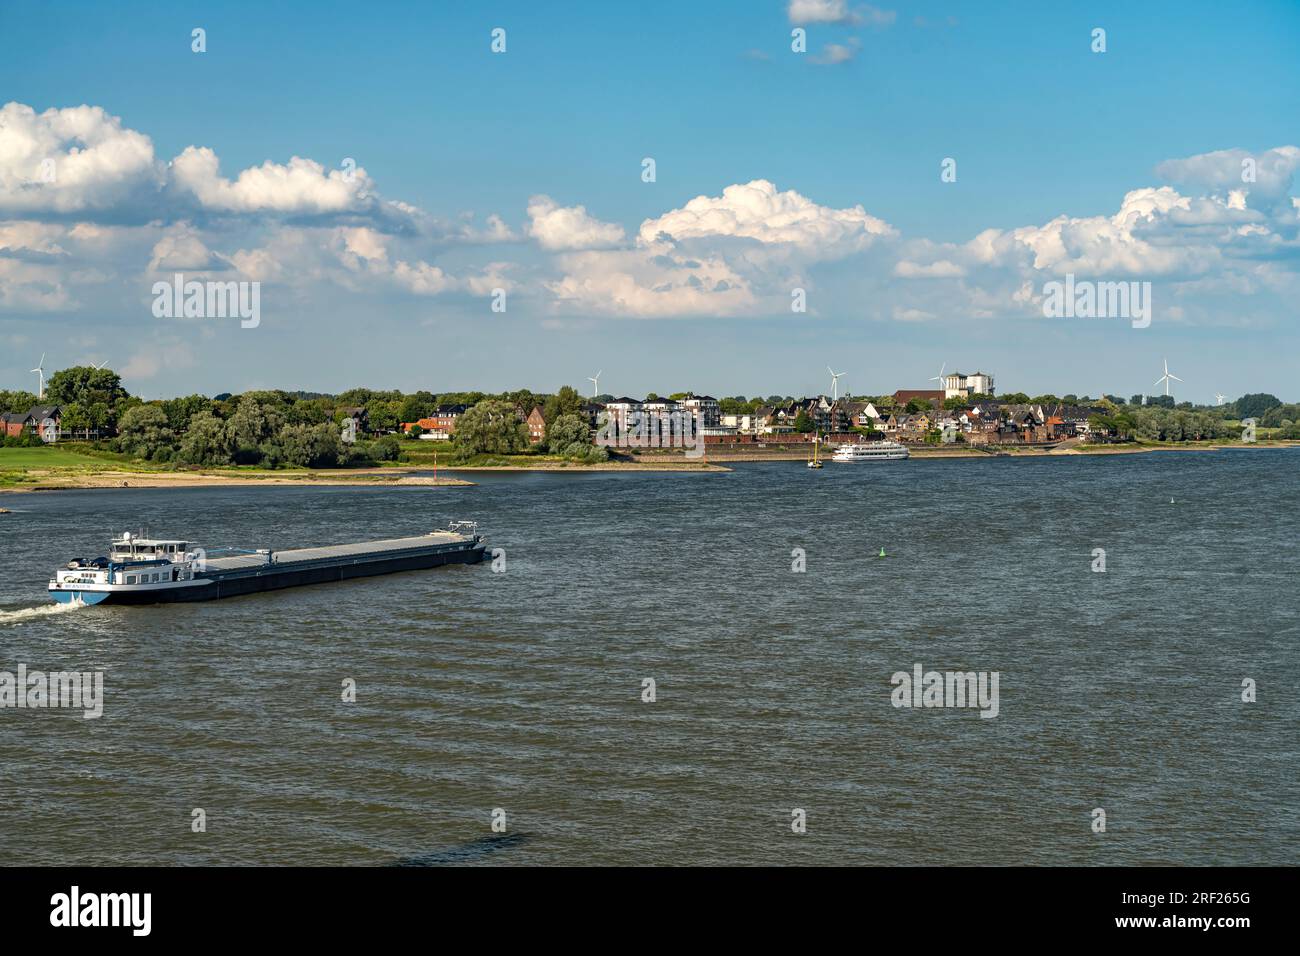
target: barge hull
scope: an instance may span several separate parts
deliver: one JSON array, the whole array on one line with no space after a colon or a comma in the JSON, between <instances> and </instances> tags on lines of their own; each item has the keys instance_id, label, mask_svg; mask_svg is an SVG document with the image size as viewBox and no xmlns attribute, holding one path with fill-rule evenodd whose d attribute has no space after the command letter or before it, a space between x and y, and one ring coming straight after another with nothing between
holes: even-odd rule
<instances>
[{"instance_id":1,"label":"barge hull","mask_svg":"<svg viewBox=\"0 0 1300 956\"><path fill-rule=\"evenodd\" d=\"M216 572L207 577L208 583L198 586L131 592L109 592L100 603L139 605L204 601L296 587L408 571L423 570L449 564L476 564L483 560L485 546L479 545L471 548L451 549L317 566L285 567L269 565L253 570L233 572Z\"/></svg>"}]
</instances>

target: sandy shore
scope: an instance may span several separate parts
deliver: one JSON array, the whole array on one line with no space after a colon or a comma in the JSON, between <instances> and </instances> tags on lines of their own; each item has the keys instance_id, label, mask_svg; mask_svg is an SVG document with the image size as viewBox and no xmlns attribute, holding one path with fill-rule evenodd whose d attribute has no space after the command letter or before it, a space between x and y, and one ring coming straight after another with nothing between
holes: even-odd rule
<instances>
[{"instance_id":1,"label":"sandy shore","mask_svg":"<svg viewBox=\"0 0 1300 956\"><path fill-rule=\"evenodd\" d=\"M409 465L363 469L325 469L313 471L253 472L164 472L107 470L81 473L54 469L27 471L25 484L0 487L0 494L46 491L111 488L178 488L256 486L339 486L362 488L425 487L471 487L475 482L449 474L464 471L533 471L576 472L623 471L680 473L725 472L731 469L697 460L659 462L612 462L589 464L542 462L527 465L446 467L439 468L436 480L429 472L433 470L425 465Z\"/></svg>"},{"instance_id":2,"label":"sandy shore","mask_svg":"<svg viewBox=\"0 0 1300 956\"><path fill-rule=\"evenodd\" d=\"M393 487L472 486L474 482L440 475L436 480L429 476L408 474L408 469L367 469L363 470L325 470L310 472L267 473L125 472L108 471L85 474L60 474L56 472L28 472L33 483L0 489L0 493L98 488L168 488L257 486L335 486L389 488Z\"/></svg>"}]
</instances>

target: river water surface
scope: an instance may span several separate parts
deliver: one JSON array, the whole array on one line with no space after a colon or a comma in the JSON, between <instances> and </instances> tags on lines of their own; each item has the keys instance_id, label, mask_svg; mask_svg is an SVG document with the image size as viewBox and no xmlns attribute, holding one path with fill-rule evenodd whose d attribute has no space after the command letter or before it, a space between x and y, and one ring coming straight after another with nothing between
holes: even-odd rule
<instances>
[{"instance_id":1,"label":"river water surface","mask_svg":"<svg viewBox=\"0 0 1300 956\"><path fill-rule=\"evenodd\" d=\"M0 669L104 671L104 716L86 721L79 711L0 709L0 826L14 862L49 864L1013 864L1294 864L1300 857L1300 450L827 465L820 473L793 463L740 464L729 474L476 474L477 487L118 489L1 496ZM138 528L207 545L285 548L415 534L455 518L478 520L505 562L409 573L192 605L52 611L44 591L52 570L73 557L103 554L111 536ZM999 673L999 710L893 707L891 674L922 668ZM1257 682L1258 702L1242 702L1244 679ZM806 812L807 833L792 833L793 810ZM506 834L491 831L495 809L505 811ZM356 703L341 700L346 679L356 681ZM196 807L206 814L206 832L191 831ZM1106 811L1106 832L1093 832L1095 809ZM642 701L644 680L655 680L655 701Z\"/></svg>"}]
</instances>

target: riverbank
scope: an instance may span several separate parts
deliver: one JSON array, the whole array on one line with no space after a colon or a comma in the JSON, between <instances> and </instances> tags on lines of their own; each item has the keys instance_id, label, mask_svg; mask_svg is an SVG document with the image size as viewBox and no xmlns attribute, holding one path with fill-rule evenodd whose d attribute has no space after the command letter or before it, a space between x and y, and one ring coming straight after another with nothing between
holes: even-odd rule
<instances>
[{"instance_id":1,"label":"riverbank","mask_svg":"<svg viewBox=\"0 0 1300 956\"><path fill-rule=\"evenodd\" d=\"M690 473L729 472L730 468L702 459L688 459L681 457L660 461L612 461L596 463L552 462L526 463L503 465L445 466L445 470L458 472L469 471L504 471L615 472L620 471Z\"/></svg>"},{"instance_id":2,"label":"riverbank","mask_svg":"<svg viewBox=\"0 0 1300 956\"><path fill-rule=\"evenodd\" d=\"M0 470L0 494L83 489L124 488L180 488L256 486L437 487L471 487L474 482L453 475L465 472L628 472L700 474L731 472L730 465L752 462L804 462L808 454L807 450L771 448L714 453L705 458L688 458L683 454L650 453L628 460L588 463L524 457L510 463L443 465L433 478L430 466L422 463L355 469L278 470L214 469L195 471L165 471L55 452L68 458L53 467ZM1257 451L1267 449L1300 447L1300 441L1158 443L1142 442L1090 446L1073 440L1046 446L987 446L989 452L973 446L908 446L912 459L1040 458L1049 456L1128 455L1160 451Z\"/></svg>"},{"instance_id":3,"label":"riverbank","mask_svg":"<svg viewBox=\"0 0 1300 956\"><path fill-rule=\"evenodd\" d=\"M1163 451L1208 451L1231 450L1251 451L1275 448L1300 447L1300 440L1271 440L1247 444L1239 442L1185 442L1176 443L1140 442L1098 445L1063 442L1045 446L994 445L978 447L958 444L954 446L908 446L910 457L920 459L977 459L994 457L1009 458L1036 458L1050 456L1104 455L1124 455ZM764 451L726 452L707 456L709 462L807 461L810 452L802 449L769 449Z\"/></svg>"},{"instance_id":4,"label":"riverbank","mask_svg":"<svg viewBox=\"0 0 1300 956\"><path fill-rule=\"evenodd\" d=\"M166 472L106 471L72 474L29 474L28 480L20 484L0 485L0 493L11 492L19 493L49 491L106 488L189 488L247 486L286 486L411 487L456 487L473 486L473 481L440 475L435 479L431 476L409 474L426 469L386 469L305 471L300 473L246 472Z\"/></svg>"}]
</instances>

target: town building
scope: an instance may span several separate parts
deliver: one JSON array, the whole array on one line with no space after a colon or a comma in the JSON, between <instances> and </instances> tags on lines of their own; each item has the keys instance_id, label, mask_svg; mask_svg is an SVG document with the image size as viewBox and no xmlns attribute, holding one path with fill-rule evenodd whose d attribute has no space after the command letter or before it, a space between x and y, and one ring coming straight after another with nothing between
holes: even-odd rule
<instances>
[{"instance_id":1,"label":"town building","mask_svg":"<svg viewBox=\"0 0 1300 956\"><path fill-rule=\"evenodd\" d=\"M622 437L628 435L638 427L642 410L642 401L624 396L613 399L604 405L602 418L597 425L607 433L603 437L616 445Z\"/></svg>"},{"instance_id":2,"label":"town building","mask_svg":"<svg viewBox=\"0 0 1300 956\"><path fill-rule=\"evenodd\" d=\"M399 426L401 432L406 433L418 426L423 431L419 437L423 440L449 441L454 434L456 421L469 407L462 404L445 404L437 407L431 415L412 422L403 422Z\"/></svg>"},{"instance_id":3,"label":"town building","mask_svg":"<svg viewBox=\"0 0 1300 956\"><path fill-rule=\"evenodd\" d=\"M467 411L469 406L462 404L443 404L436 407L427 419L432 423L430 430L444 434L449 438L455 433L456 423L460 416Z\"/></svg>"},{"instance_id":4,"label":"town building","mask_svg":"<svg viewBox=\"0 0 1300 956\"><path fill-rule=\"evenodd\" d=\"M345 407L340 410L342 419L350 419L353 424L352 431L356 436L366 435L369 431L368 410L363 406L355 406L353 407Z\"/></svg>"},{"instance_id":5,"label":"town building","mask_svg":"<svg viewBox=\"0 0 1300 956\"><path fill-rule=\"evenodd\" d=\"M892 394L897 406L906 406L908 402L915 400L932 403L941 406L943 401L948 397L944 389L925 390L901 389Z\"/></svg>"},{"instance_id":6,"label":"town building","mask_svg":"<svg viewBox=\"0 0 1300 956\"><path fill-rule=\"evenodd\" d=\"M715 429L721 425L720 403L717 399L707 395L695 396L690 392L679 402L682 409L695 415L700 427L707 429Z\"/></svg>"},{"instance_id":7,"label":"town building","mask_svg":"<svg viewBox=\"0 0 1300 956\"><path fill-rule=\"evenodd\" d=\"M995 394L993 377L987 373L979 372L969 374L955 372L944 376L944 398L967 397L978 394L991 396Z\"/></svg>"},{"instance_id":8,"label":"town building","mask_svg":"<svg viewBox=\"0 0 1300 956\"><path fill-rule=\"evenodd\" d=\"M24 413L7 413L0 417L5 437L19 437L25 434L37 434L44 443L55 443L62 437L67 437L62 428L62 411L60 406L36 406Z\"/></svg>"},{"instance_id":9,"label":"town building","mask_svg":"<svg viewBox=\"0 0 1300 956\"><path fill-rule=\"evenodd\" d=\"M546 423L540 406L534 406L525 420L528 430L530 443L537 444L544 440L546 432Z\"/></svg>"},{"instance_id":10,"label":"town building","mask_svg":"<svg viewBox=\"0 0 1300 956\"><path fill-rule=\"evenodd\" d=\"M579 415L585 418L590 428L594 430L598 428L600 423L600 417L605 411L606 406L600 403L592 401L582 404L579 409Z\"/></svg>"},{"instance_id":11,"label":"town building","mask_svg":"<svg viewBox=\"0 0 1300 956\"><path fill-rule=\"evenodd\" d=\"M3 436L16 438L22 436L30 421L30 417L28 413L13 412L0 415L0 426L3 426Z\"/></svg>"}]
</instances>

